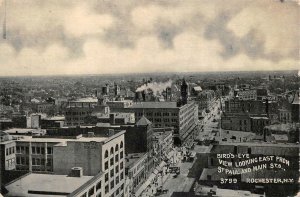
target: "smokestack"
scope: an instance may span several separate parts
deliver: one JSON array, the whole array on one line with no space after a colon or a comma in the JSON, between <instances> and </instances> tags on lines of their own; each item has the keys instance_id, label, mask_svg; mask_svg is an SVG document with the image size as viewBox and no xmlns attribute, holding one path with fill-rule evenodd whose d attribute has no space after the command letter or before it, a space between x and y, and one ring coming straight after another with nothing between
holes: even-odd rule
<instances>
[{"instance_id":1,"label":"smokestack","mask_svg":"<svg viewBox=\"0 0 300 197\"><path fill-rule=\"evenodd\" d=\"M143 101L146 101L146 93L144 89L141 94L142 94L142 97Z\"/></svg>"},{"instance_id":2,"label":"smokestack","mask_svg":"<svg viewBox=\"0 0 300 197\"><path fill-rule=\"evenodd\" d=\"M269 101L267 97L266 100L266 108L265 108L267 116L269 117L269 105L268 101Z\"/></svg>"}]
</instances>

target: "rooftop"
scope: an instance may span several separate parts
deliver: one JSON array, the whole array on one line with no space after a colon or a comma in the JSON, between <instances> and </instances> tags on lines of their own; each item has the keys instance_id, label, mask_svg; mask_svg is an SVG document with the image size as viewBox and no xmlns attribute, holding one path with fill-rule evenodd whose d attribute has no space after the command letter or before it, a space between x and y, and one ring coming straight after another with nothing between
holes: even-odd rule
<instances>
[{"instance_id":1,"label":"rooftop","mask_svg":"<svg viewBox=\"0 0 300 197\"><path fill-rule=\"evenodd\" d=\"M132 167L137 161L147 154L148 153L130 153L132 154L127 154L126 156L126 160L125 167L128 168Z\"/></svg>"},{"instance_id":2,"label":"rooftop","mask_svg":"<svg viewBox=\"0 0 300 197\"><path fill-rule=\"evenodd\" d=\"M133 105L128 108L178 108L176 102L135 102L137 103L133 103Z\"/></svg>"},{"instance_id":3,"label":"rooftop","mask_svg":"<svg viewBox=\"0 0 300 197\"><path fill-rule=\"evenodd\" d=\"M93 97L88 97L86 98L80 98L74 101L70 101L73 102L88 102L86 103L93 102L98 102L98 99Z\"/></svg>"},{"instance_id":4,"label":"rooftop","mask_svg":"<svg viewBox=\"0 0 300 197\"><path fill-rule=\"evenodd\" d=\"M60 121L64 121L65 119L65 117L63 116L55 116L51 117L47 117L42 119L47 120Z\"/></svg>"},{"instance_id":5,"label":"rooftop","mask_svg":"<svg viewBox=\"0 0 300 197\"><path fill-rule=\"evenodd\" d=\"M251 193L250 191L240 190L223 189L210 187L206 186L198 186L196 189L196 194L204 195L207 196L207 195L211 190L215 190L216 191L216 195L214 196L223 197L241 197L245 196L249 197L260 197L263 195Z\"/></svg>"},{"instance_id":6,"label":"rooftop","mask_svg":"<svg viewBox=\"0 0 300 197\"><path fill-rule=\"evenodd\" d=\"M64 175L39 174L34 174L32 173L17 180L7 185L6 188L9 192L9 196L25 196L34 197L41 196L41 194L30 194L29 191L40 192L49 192L49 196L53 195L58 196L65 196L71 193L88 181L94 176L71 177Z\"/></svg>"},{"instance_id":7,"label":"rooftop","mask_svg":"<svg viewBox=\"0 0 300 197\"><path fill-rule=\"evenodd\" d=\"M71 141L78 142L102 142L108 139L108 137L80 137L76 139L66 138L47 138L49 137L41 138L34 138L30 136L27 137L22 139L17 140L20 142L37 142L60 143L64 143L69 141L70 143Z\"/></svg>"},{"instance_id":8,"label":"rooftop","mask_svg":"<svg viewBox=\"0 0 300 197\"><path fill-rule=\"evenodd\" d=\"M35 133L43 133L44 131L44 130L29 128L12 128L4 131L10 134L18 134L16 133L20 134Z\"/></svg>"},{"instance_id":9,"label":"rooftop","mask_svg":"<svg viewBox=\"0 0 300 197\"><path fill-rule=\"evenodd\" d=\"M115 115L115 118L125 118L129 116L135 114L133 113L110 113ZM97 116L97 118L109 118L110 116L110 114L101 113L97 112L98 113L93 113L91 114Z\"/></svg>"},{"instance_id":10,"label":"rooftop","mask_svg":"<svg viewBox=\"0 0 300 197\"><path fill-rule=\"evenodd\" d=\"M142 116L140 120L136 123L137 126L141 126L150 125L152 124L152 122L148 120L145 116Z\"/></svg>"}]
</instances>

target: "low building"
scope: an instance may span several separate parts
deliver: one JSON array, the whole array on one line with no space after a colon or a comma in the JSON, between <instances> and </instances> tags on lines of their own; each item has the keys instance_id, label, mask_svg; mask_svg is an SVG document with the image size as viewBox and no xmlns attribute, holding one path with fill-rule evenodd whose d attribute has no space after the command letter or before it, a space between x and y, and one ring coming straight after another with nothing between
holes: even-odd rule
<instances>
[{"instance_id":1,"label":"low building","mask_svg":"<svg viewBox=\"0 0 300 197\"><path fill-rule=\"evenodd\" d=\"M54 116L52 117L48 117L42 118L40 122L41 122L41 127L42 129L55 128L60 128L64 126L65 121L65 117L63 116Z\"/></svg>"},{"instance_id":2,"label":"low building","mask_svg":"<svg viewBox=\"0 0 300 197\"><path fill-rule=\"evenodd\" d=\"M89 117L88 115L84 120L85 124L90 125L95 125L98 123L110 123L110 125L120 125L135 124L135 118L134 113L109 113L111 114L102 113L94 112L96 113L92 113Z\"/></svg>"},{"instance_id":3,"label":"low building","mask_svg":"<svg viewBox=\"0 0 300 197\"><path fill-rule=\"evenodd\" d=\"M43 174L30 173L6 185L6 189L10 192L5 196L26 196L35 197L47 195L48 196L80 196L84 197L91 196L104 196L104 190L102 185L103 177L102 173L99 173L99 175L93 176L84 176L79 174L71 176L67 175Z\"/></svg>"},{"instance_id":4,"label":"low building","mask_svg":"<svg viewBox=\"0 0 300 197\"><path fill-rule=\"evenodd\" d=\"M46 130L42 129L23 128L10 128L12 129L8 129L4 131L10 135L15 136L15 135L20 136L42 136L46 134Z\"/></svg>"},{"instance_id":5,"label":"low building","mask_svg":"<svg viewBox=\"0 0 300 197\"><path fill-rule=\"evenodd\" d=\"M84 124L84 118L90 115L98 105L98 99L96 98L83 98L73 101L69 101L66 108L64 110L65 120L65 124L68 126L76 126Z\"/></svg>"}]
</instances>

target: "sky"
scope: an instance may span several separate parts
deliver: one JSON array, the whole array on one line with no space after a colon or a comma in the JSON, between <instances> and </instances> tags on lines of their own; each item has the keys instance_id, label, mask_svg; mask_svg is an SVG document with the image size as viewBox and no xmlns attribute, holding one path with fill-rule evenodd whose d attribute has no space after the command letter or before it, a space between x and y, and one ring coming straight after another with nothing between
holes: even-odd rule
<instances>
[{"instance_id":1,"label":"sky","mask_svg":"<svg viewBox=\"0 0 300 197\"><path fill-rule=\"evenodd\" d=\"M84 1L74 0L7 0L6 34L7 38L3 40L4 0L0 0L0 29L1 33L0 42L0 76L39 75L98 74L162 72L250 71L255 70L291 70L300 68L299 61L299 6L295 0L286 0L282 2L278 0L143 0L136 1L118 0L88 0Z\"/></svg>"}]
</instances>

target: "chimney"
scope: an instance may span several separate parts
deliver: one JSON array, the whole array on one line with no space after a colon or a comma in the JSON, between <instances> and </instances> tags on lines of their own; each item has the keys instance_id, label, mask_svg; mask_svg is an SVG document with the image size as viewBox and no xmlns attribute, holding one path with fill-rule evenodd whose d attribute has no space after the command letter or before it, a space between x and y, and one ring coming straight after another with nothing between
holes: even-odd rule
<instances>
[{"instance_id":1,"label":"chimney","mask_svg":"<svg viewBox=\"0 0 300 197\"><path fill-rule=\"evenodd\" d=\"M111 125L115 125L115 115L116 114L112 113L110 114L109 115L109 121Z\"/></svg>"},{"instance_id":2,"label":"chimney","mask_svg":"<svg viewBox=\"0 0 300 197\"><path fill-rule=\"evenodd\" d=\"M142 92L142 97L143 101L146 101L146 94L145 90L143 91Z\"/></svg>"},{"instance_id":3,"label":"chimney","mask_svg":"<svg viewBox=\"0 0 300 197\"><path fill-rule=\"evenodd\" d=\"M114 134L114 129L109 129L108 132L109 137L113 136Z\"/></svg>"},{"instance_id":4,"label":"chimney","mask_svg":"<svg viewBox=\"0 0 300 197\"><path fill-rule=\"evenodd\" d=\"M69 177L82 177L83 175L83 171L82 167L74 167L72 168L71 169L71 170L69 174Z\"/></svg>"},{"instance_id":5,"label":"chimney","mask_svg":"<svg viewBox=\"0 0 300 197\"><path fill-rule=\"evenodd\" d=\"M266 100L266 108L265 108L267 116L269 117L269 102L267 101L269 101L267 97Z\"/></svg>"}]
</instances>

